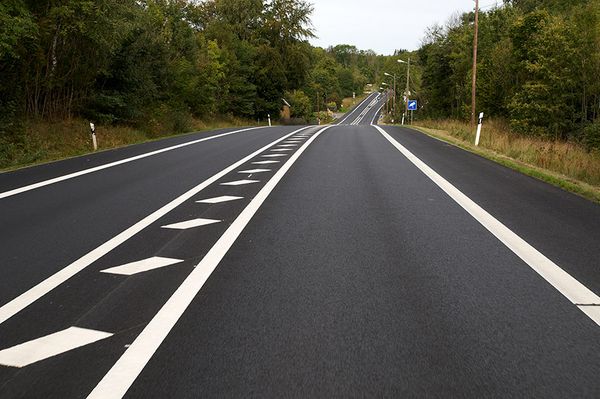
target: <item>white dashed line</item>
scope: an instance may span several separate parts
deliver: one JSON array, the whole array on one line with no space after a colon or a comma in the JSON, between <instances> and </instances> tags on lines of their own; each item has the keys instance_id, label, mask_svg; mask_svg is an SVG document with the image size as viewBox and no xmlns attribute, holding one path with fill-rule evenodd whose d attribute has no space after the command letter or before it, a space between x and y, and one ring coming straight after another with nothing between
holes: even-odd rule
<instances>
[{"instance_id":1,"label":"white dashed line","mask_svg":"<svg viewBox=\"0 0 600 399\"><path fill-rule=\"evenodd\" d=\"M288 134L264 146L226 168L189 190L104 243L73 262L0 307L0 325L12 317L87 267L91 264L129 239L177 207L217 181L275 145L310 127L303 127Z\"/></svg>"},{"instance_id":2,"label":"white dashed line","mask_svg":"<svg viewBox=\"0 0 600 399\"><path fill-rule=\"evenodd\" d=\"M246 170L238 171L238 173L243 174L253 174L258 173L269 172L272 170L270 169L249 169L251 170Z\"/></svg>"},{"instance_id":3,"label":"white dashed line","mask_svg":"<svg viewBox=\"0 0 600 399\"><path fill-rule=\"evenodd\" d=\"M201 200L196 201L196 203L219 204L218 203L233 201L236 200L243 199L243 197L235 196L219 196L221 197L217 197Z\"/></svg>"},{"instance_id":4,"label":"white dashed line","mask_svg":"<svg viewBox=\"0 0 600 399\"><path fill-rule=\"evenodd\" d=\"M297 151L290 158L274 175L265 185L219 239L140 334L89 395L87 399L105 399L122 398L180 318L252 218L270 194L307 147L323 132L331 126L327 126L318 132Z\"/></svg>"},{"instance_id":5,"label":"white dashed line","mask_svg":"<svg viewBox=\"0 0 600 399\"><path fill-rule=\"evenodd\" d=\"M280 163L280 161L272 160L264 160L266 161L262 161L252 162L252 164L261 165L272 164L276 163Z\"/></svg>"},{"instance_id":6,"label":"white dashed line","mask_svg":"<svg viewBox=\"0 0 600 399\"><path fill-rule=\"evenodd\" d=\"M103 273L113 274L124 275L128 276L164 267L172 265L183 262L183 260L169 258L157 257L153 257L147 259L141 260L118 266L107 269L100 271Z\"/></svg>"},{"instance_id":7,"label":"white dashed line","mask_svg":"<svg viewBox=\"0 0 600 399\"><path fill-rule=\"evenodd\" d=\"M258 183L261 181L255 180L244 179L242 180L233 181L229 182L221 183L221 185L228 186L235 186L246 185L251 184Z\"/></svg>"},{"instance_id":8,"label":"white dashed line","mask_svg":"<svg viewBox=\"0 0 600 399\"><path fill-rule=\"evenodd\" d=\"M183 230L199 227L212 224L219 223L222 221L218 220L198 218L190 220L162 226L162 228L166 229L170 229Z\"/></svg>"},{"instance_id":9,"label":"white dashed line","mask_svg":"<svg viewBox=\"0 0 600 399\"><path fill-rule=\"evenodd\" d=\"M63 353L95 342L112 336L114 334L105 332L75 327L70 328L5 349L0 351L0 365L20 368Z\"/></svg>"}]
</instances>

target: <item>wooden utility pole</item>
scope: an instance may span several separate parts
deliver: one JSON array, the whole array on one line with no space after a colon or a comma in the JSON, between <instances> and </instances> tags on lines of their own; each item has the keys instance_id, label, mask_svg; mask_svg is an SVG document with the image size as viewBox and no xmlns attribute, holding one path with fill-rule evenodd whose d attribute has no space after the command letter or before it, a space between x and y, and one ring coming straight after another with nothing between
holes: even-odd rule
<instances>
[{"instance_id":1,"label":"wooden utility pole","mask_svg":"<svg viewBox=\"0 0 600 399\"><path fill-rule=\"evenodd\" d=\"M474 31L473 54L473 59L472 82L472 94L471 115L471 119L470 121L471 125L472 130L475 126L476 104L476 93L477 71L477 65L478 43L478 27L479 5L479 0L475 0L475 16Z\"/></svg>"}]
</instances>

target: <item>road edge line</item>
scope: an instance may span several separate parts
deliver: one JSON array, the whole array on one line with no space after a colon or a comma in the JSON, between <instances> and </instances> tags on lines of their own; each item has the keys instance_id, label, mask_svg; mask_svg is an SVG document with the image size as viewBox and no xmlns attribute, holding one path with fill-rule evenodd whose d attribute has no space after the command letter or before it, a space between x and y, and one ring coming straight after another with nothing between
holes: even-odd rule
<instances>
[{"instance_id":1,"label":"road edge line","mask_svg":"<svg viewBox=\"0 0 600 399\"><path fill-rule=\"evenodd\" d=\"M4 192L0 192L0 199L6 198L43 187L88 174L116 166L163 153L195 144L206 141L252 130L261 129L267 127L251 127L249 128L241 129L187 142L168 147L116 161L71 173L13 189Z\"/></svg>"},{"instance_id":2,"label":"road edge line","mask_svg":"<svg viewBox=\"0 0 600 399\"><path fill-rule=\"evenodd\" d=\"M372 125L399 151L452 199L515 254L580 310L600 326L600 312L584 311L586 305L600 305L600 297L577 280L507 227L450 183L392 137L383 129L376 125Z\"/></svg>"}]
</instances>

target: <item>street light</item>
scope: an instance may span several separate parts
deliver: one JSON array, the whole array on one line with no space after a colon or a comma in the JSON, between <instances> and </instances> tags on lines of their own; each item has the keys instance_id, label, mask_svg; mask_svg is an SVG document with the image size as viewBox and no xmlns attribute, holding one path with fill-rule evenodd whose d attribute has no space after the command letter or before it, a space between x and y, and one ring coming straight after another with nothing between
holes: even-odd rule
<instances>
[{"instance_id":1,"label":"street light","mask_svg":"<svg viewBox=\"0 0 600 399\"><path fill-rule=\"evenodd\" d=\"M409 62L400 59L396 61L399 63L407 64L407 78L405 92L405 113L408 106L408 101L410 94L411 94L409 89L410 73L410 64L411 60L409 56L408 61ZM403 117L403 122L404 120L404 115Z\"/></svg>"},{"instance_id":2,"label":"street light","mask_svg":"<svg viewBox=\"0 0 600 399\"><path fill-rule=\"evenodd\" d=\"M396 98L396 75L394 74L390 74L386 72L384 72L384 75L389 77L393 77L393 82L394 80L393 87L393 112L395 112Z\"/></svg>"}]
</instances>

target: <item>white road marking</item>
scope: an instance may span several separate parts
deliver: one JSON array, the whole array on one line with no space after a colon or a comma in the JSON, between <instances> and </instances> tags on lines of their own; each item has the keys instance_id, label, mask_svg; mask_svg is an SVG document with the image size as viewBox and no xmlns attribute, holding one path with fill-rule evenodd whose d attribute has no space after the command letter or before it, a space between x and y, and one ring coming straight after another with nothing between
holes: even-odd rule
<instances>
[{"instance_id":1,"label":"white road marking","mask_svg":"<svg viewBox=\"0 0 600 399\"><path fill-rule=\"evenodd\" d=\"M219 204L217 203L227 202L240 199L243 199L243 197L235 196L219 196L221 197L217 197L196 201L196 203Z\"/></svg>"},{"instance_id":2,"label":"white road marking","mask_svg":"<svg viewBox=\"0 0 600 399\"><path fill-rule=\"evenodd\" d=\"M46 186L77 177L127 163L141 159L188 146L202 142L226 136L251 130L259 129L263 127L253 127L225 133L188 142L164 148L124 159L99 166L86 169L76 172L54 178L0 193L0 199L12 196Z\"/></svg>"},{"instance_id":3,"label":"white road marking","mask_svg":"<svg viewBox=\"0 0 600 399\"><path fill-rule=\"evenodd\" d=\"M373 126L410 161L466 211L536 272L600 326L600 311L596 310L600 304L600 297L586 287L545 256L515 233L508 228L455 187L394 139L384 130L378 126Z\"/></svg>"},{"instance_id":4,"label":"white road marking","mask_svg":"<svg viewBox=\"0 0 600 399\"><path fill-rule=\"evenodd\" d=\"M252 184L260 182L261 181L255 180L244 179L240 180L234 181L229 182L221 183L221 185L228 186L238 186L243 185Z\"/></svg>"},{"instance_id":5,"label":"white road marking","mask_svg":"<svg viewBox=\"0 0 600 399\"><path fill-rule=\"evenodd\" d=\"M0 351L0 365L20 368L63 353L95 342L112 336L114 334L105 332L75 327L71 327L64 330L39 338Z\"/></svg>"},{"instance_id":6,"label":"white road marking","mask_svg":"<svg viewBox=\"0 0 600 399\"><path fill-rule=\"evenodd\" d=\"M280 161L272 160L264 160L266 161L262 161L252 162L252 164L261 165L269 164L280 163Z\"/></svg>"},{"instance_id":7,"label":"white road marking","mask_svg":"<svg viewBox=\"0 0 600 399\"><path fill-rule=\"evenodd\" d=\"M378 95L377 97L372 100L364 109L361 113L351 124L352 125L357 125L361 123L364 119L369 111L377 104L379 97Z\"/></svg>"},{"instance_id":8,"label":"white road marking","mask_svg":"<svg viewBox=\"0 0 600 399\"><path fill-rule=\"evenodd\" d=\"M296 147L299 145L297 144L281 144L276 147Z\"/></svg>"},{"instance_id":9,"label":"white road marking","mask_svg":"<svg viewBox=\"0 0 600 399\"><path fill-rule=\"evenodd\" d=\"M276 152L282 152L293 151L293 149L287 148L273 148L275 149L271 149L271 151Z\"/></svg>"},{"instance_id":10,"label":"white road marking","mask_svg":"<svg viewBox=\"0 0 600 399\"><path fill-rule=\"evenodd\" d=\"M337 123L337 125L341 125L357 111L362 107L362 105L371 99L372 96L376 95L376 93L373 93L366 98L360 103L349 113L341 120Z\"/></svg>"},{"instance_id":11,"label":"white road marking","mask_svg":"<svg viewBox=\"0 0 600 399\"><path fill-rule=\"evenodd\" d=\"M164 267L183 262L184 260L160 257L152 257L149 258L114 267L107 269L101 270L102 273L124 275L128 276Z\"/></svg>"},{"instance_id":12,"label":"white road marking","mask_svg":"<svg viewBox=\"0 0 600 399\"><path fill-rule=\"evenodd\" d=\"M288 155L286 154L270 154L266 155L262 155L262 157L284 157Z\"/></svg>"},{"instance_id":13,"label":"white road marking","mask_svg":"<svg viewBox=\"0 0 600 399\"><path fill-rule=\"evenodd\" d=\"M209 251L193 271L180 286L130 346L89 395L87 399L103 399L122 398L158 348L169 333L215 269L263 203L307 147L323 132L331 126L322 129L309 140L296 152L289 159L266 184Z\"/></svg>"},{"instance_id":14,"label":"white road marking","mask_svg":"<svg viewBox=\"0 0 600 399\"><path fill-rule=\"evenodd\" d=\"M295 134L311 127L310 126L298 129L266 145L214 175L128 228L119 234L88 253L7 303L0 307L0 325L12 317L87 267L91 264L141 231L204 189L238 168L265 151Z\"/></svg>"},{"instance_id":15,"label":"white road marking","mask_svg":"<svg viewBox=\"0 0 600 399\"><path fill-rule=\"evenodd\" d=\"M222 222L220 220L208 219L200 218L189 220L188 221L180 222L163 226L161 228L169 229L184 230L203 226Z\"/></svg>"},{"instance_id":16,"label":"white road marking","mask_svg":"<svg viewBox=\"0 0 600 399\"><path fill-rule=\"evenodd\" d=\"M258 173L269 172L272 170L270 169L248 169L250 170L246 170L238 171L238 173L243 174L253 174Z\"/></svg>"},{"instance_id":17,"label":"white road marking","mask_svg":"<svg viewBox=\"0 0 600 399\"><path fill-rule=\"evenodd\" d=\"M372 125L375 124L375 119L376 121L377 116L384 106L386 104L382 104L377 111L376 111L374 116L371 122Z\"/></svg>"}]
</instances>

